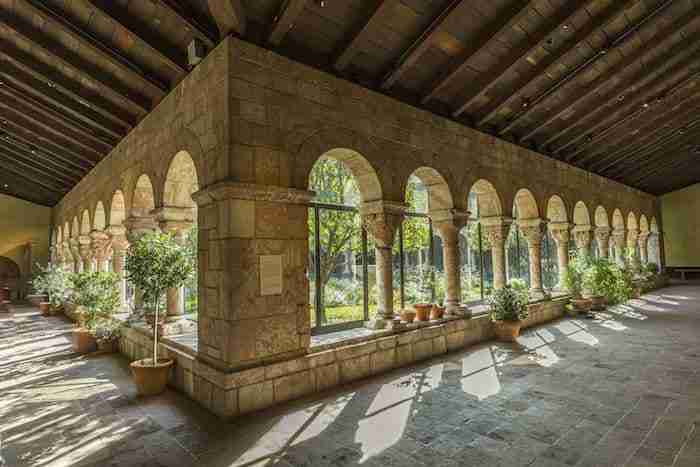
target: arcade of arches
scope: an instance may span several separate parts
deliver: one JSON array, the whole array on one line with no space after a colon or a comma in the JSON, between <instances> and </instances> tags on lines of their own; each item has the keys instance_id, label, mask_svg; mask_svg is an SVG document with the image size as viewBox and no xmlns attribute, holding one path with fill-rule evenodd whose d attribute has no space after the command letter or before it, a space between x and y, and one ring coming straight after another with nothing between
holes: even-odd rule
<instances>
[{"instance_id":1,"label":"arcade of arches","mask_svg":"<svg viewBox=\"0 0 700 467\"><path fill-rule=\"evenodd\" d=\"M471 319L484 296L515 278L525 280L538 303L530 325L562 315L560 277L573 251L586 251L622 262L627 251L633 264L662 261L661 227L657 198L406 105L230 37L225 40L91 172L55 207L51 259L72 270L99 269L123 273L125 249L140 235L155 228L174 233L182 242L195 231L198 256L196 291L168 291L168 336L191 335L190 348L162 343L178 361L172 383L221 416L231 417L465 346L490 335L482 320ZM397 312L418 300L445 302L448 318L438 326L406 330L396 323ZM315 345L324 333L351 328L363 323L377 339L346 347ZM122 351L134 359L147 354L149 337L137 329L128 329L122 341ZM138 307L139 293L122 284L123 303ZM196 322L185 312L188 292L196 295Z\"/></svg>"}]
</instances>

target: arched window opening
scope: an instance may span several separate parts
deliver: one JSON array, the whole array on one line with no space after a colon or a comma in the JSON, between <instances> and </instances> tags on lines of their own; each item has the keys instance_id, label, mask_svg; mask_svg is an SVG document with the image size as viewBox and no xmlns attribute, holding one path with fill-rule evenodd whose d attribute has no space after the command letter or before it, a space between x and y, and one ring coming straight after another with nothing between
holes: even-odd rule
<instances>
[{"instance_id":1,"label":"arched window opening","mask_svg":"<svg viewBox=\"0 0 700 467\"><path fill-rule=\"evenodd\" d=\"M555 241L549 229L545 229L543 237L542 250L542 270L543 288L551 293L558 285L560 278L560 273L558 265L557 249Z\"/></svg>"},{"instance_id":2,"label":"arched window opening","mask_svg":"<svg viewBox=\"0 0 700 467\"><path fill-rule=\"evenodd\" d=\"M460 231L461 277L461 285L462 299L465 304L483 300L493 286L493 271L491 255L490 256L491 246L483 234L481 225L478 221L480 213L477 193L473 191L468 196L468 209L470 213L470 223Z\"/></svg>"},{"instance_id":3,"label":"arched window opening","mask_svg":"<svg viewBox=\"0 0 700 467\"><path fill-rule=\"evenodd\" d=\"M529 257L527 242L518 225L519 214L517 206L513 206L513 219L517 220L512 224L510 230L506 243L506 277L508 282L515 280L519 280L524 281L530 288Z\"/></svg>"}]
</instances>

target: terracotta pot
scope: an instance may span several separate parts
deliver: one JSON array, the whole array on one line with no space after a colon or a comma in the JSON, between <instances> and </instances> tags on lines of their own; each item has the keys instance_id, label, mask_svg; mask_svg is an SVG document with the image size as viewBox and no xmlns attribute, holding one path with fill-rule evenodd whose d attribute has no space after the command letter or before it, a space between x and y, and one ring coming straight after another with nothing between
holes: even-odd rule
<instances>
[{"instance_id":1,"label":"terracotta pot","mask_svg":"<svg viewBox=\"0 0 700 467\"><path fill-rule=\"evenodd\" d=\"M445 307L440 306L436 305L433 305L430 315L430 320L438 320L443 318L444 316L445 311Z\"/></svg>"},{"instance_id":2,"label":"terracotta pot","mask_svg":"<svg viewBox=\"0 0 700 467\"><path fill-rule=\"evenodd\" d=\"M154 367L151 363L153 359L145 359L132 362L130 366L133 378L139 395L144 396L156 395L162 393L165 389L167 383L169 371L173 364L173 360L167 359L158 359L158 363Z\"/></svg>"},{"instance_id":3,"label":"terracotta pot","mask_svg":"<svg viewBox=\"0 0 700 467\"><path fill-rule=\"evenodd\" d=\"M73 347L74 351L81 354L85 354L93 352L97 350L97 342L87 329L80 327L73 330Z\"/></svg>"},{"instance_id":4,"label":"terracotta pot","mask_svg":"<svg viewBox=\"0 0 700 467\"><path fill-rule=\"evenodd\" d=\"M51 304L48 302L40 302L39 307L40 311L43 316L49 316L51 313Z\"/></svg>"},{"instance_id":5,"label":"terracotta pot","mask_svg":"<svg viewBox=\"0 0 700 467\"><path fill-rule=\"evenodd\" d=\"M574 309L579 312L586 312L590 310L593 302L589 299L583 298L572 298L571 302Z\"/></svg>"},{"instance_id":6,"label":"terracotta pot","mask_svg":"<svg viewBox=\"0 0 700 467\"><path fill-rule=\"evenodd\" d=\"M401 312L401 320L407 323L412 323L414 320L416 316L416 312L412 310L408 309L403 309Z\"/></svg>"},{"instance_id":7,"label":"terracotta pot","mask_svg":"<svg viewBox=\"0 0 700 467\"><path fill-rule=\"evenodd\" d=\"M500 341L509 342L514 342L519 335L521 325L521 321L494 321L495 332L497 337Z\"/></svg>"},{"instance_id":8,"label":"terracotta pot","mask_svg":"<svg viewBox=\"0 0 700 467\"><path fill-rule=\"evenodd\" d=\"M421 303L423 304L414 304L414 308L416 312L416 321L429 321L431 312L433 305L429 304Z\"/></svg>"},{"instance_id":9,"label":"terracotta pot","mask_svg":"<svg viewBox=\"0 0 700 467\"><path fill-rule=\"evenodd\" d=\"M97 347L98 351L105 353L114 353L118 352L119 348L119 340L101 340L97 342Z\"/></svg>"}]
</instances>

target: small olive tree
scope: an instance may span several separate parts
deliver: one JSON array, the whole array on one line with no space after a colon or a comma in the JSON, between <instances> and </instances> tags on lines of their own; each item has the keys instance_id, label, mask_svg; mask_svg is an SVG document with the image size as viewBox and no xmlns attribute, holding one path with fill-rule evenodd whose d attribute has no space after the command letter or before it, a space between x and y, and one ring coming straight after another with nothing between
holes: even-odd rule
<instances>
[{"instance_id":1,"label":"small olive tree","mask_svg":"<svg viewBox=\"0 0 700 467\"><path fill-rule=\"evenodd\" d=\"M32 284L35 292L47 295L52 307L57 308L61 306L68 298L70 285L70 273L59 265L50 263L45 268L38 264L35 266L39 271L38 275L33 279Z\"/></svg>"},{"instance_id":2,"label":"small olive tree","mask_svg":"<svg viewBox=\"0 0 700 467\"><path fill-rule=\"evenodd\" d=\"M130 246L127 252L125 267L127 280L143 293L144 303L154 310L153 331L154 346L152 363L155 367L157 362L158 330L158 315L162 298L168 289L180 287L188 280L193 273L193 266L184 247L178 244L170 234L158 232L151 232L144 235Z\"/></svg>"}]
</instances>

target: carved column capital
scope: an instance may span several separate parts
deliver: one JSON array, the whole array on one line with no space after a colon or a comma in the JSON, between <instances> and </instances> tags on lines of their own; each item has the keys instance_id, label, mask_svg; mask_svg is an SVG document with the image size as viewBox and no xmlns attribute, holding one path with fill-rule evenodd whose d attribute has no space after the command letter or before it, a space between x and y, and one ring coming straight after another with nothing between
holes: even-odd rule
<instances>
[{"instance_id":1,"label":"carved column capital","mask_svg":"<svg viewBox=\"0 0 700 467\"><path fill-rule=\"evenodd\" d=\"M133 216L124 221L124 225L127 230L126 234L129 241L132 243L138 240L142 236L148 232L156 230L157 226L152 216L139 217Z\"/></svg>"},{"instance_id":2,"label":"carved column capital","mask_svg":"<svg viewBox=\"0 0 700 467\"><path fill-rule=\"evenodd\" d=\"M470 214L469 211L453 209L432 212L430 216L434 227L444 242L445 241L456 240L459 233L468 223Z\"/></svg>"},{"instance_id":3,"label":"carved column capital","mask_svg":"<svg viewBox=\"0 0 700 467\"><path fill-rule=\"evenodd\" d=\"M394 203L381 200L369 203L363 203L360 210L363 227L369 232L377 245L382 248L391 248L393 244L395 234L397 229L403 220L406 206L400 203Z\"/></svg>"},{"instance_id":4,"label":"carved column capital","mask_svg":"<svg viewBox=\"0 0 700 467\"><path fill-rule=\"evenodd\" d=\"M111 247L112 241L111 236L107 233L103 231L98 231L96 230L91 232L90 236L91 240L91 245L94 257L98 261L105 261L111 254Z\"/></svg>"},{"instance_id":5,"label":"carved column capital","mask_svg":"<svg viewBox=\"0 0 700 467\"><path fill-rule=\"evenodd\" d=\"M642 246L646 246L647 244L648 239L650 238L651 234L650 232L640 232L640 233L637 240L640 247Z\"/></svg>"},{"instance_id":6,"label":"carved column capital","mask_svg":"<svg viewBox=\"0 0 700 467\"><path fill-rule=\"evenodd\" d=\"M612 232L609 227L597 227L594 232L595 234L596 240L599 244L603 244L607 245L610 239Z\"/></svg>"},{"instance_id":7,"label":"carved column capital","mask_svg":"<svg viewBox=\"0 0 700 467\"><path fill-rule=\"evenodd\" d=\"M616 247L620 248L624 248L626 243L626 231L623 229L614 229L612 233L612 235L613 241Z\"/></svg>"},{"instance_id":8,"label":"carved column capital","mask_svg":"<svg viewBox=\"0 0 700 467\"><path fill-rule=\"evenodd\" d=\"M576 225L573 229L574 240L576 244L577 249L581 250L590 248L591 240L592 227L589 225Z\"/></svg>"},{"instance_id":9,"label":"carved column capital","mask_svg":"<svg viewBox=\"0 0 700 467\"><path fill-rule=\"evenodd\" d=\"M106 232L110 235L111 239L111 247L115 254L123 252L129 247L129 243L127 237L127 231L125 227L120 225L116 225L107 227Z\"/></svg>"},{"instance_id":10,"label":"carved column capital","mask_svg":"<svg viewBox=\"0 0 700 467\"><path fill-rule=\"evenodd\" d=\"M548 228L551 235L557 245L563 244L567 246L570 239L570 232L572 225L567 222L548 222Z\"/></svg>"},{"instance_id":11,"label":"carved column capital","mask_svg":"<svg viewBox=\"0 0 700 467\"><path fill-rule=\"evenodd\" d=\"M639 235L639 230L635 229L628 229L627 234L627 246L631 248L632 248L636 247Z\"/></svg>"},{"instance_id":12,"label":"carved column capital","mask_svg":"<svg viewBox=\"0 0 700 467\"><path fill-rule=\"evenodd\" d=\"M503 245L507 238L513 221L511 218L502 216L495 216L493 217L489 217L481 218L479 221L482 227L482 232L489 243L494 246Z\"/></svg>"},{"instance_id":13,"label":"carved column capital","mask_svg":"<svg viewBox=\"0 0 700 467\"><path fill-rule=\"evenodd\" d=\"M89 261L92 259L93 255L92 247L91 243L91 239L89 235L82 235L78 237L78 250L80 258L85 261Z\"/></svg>"},{"instance_id":14,"label":"carved column capital","mask_svg":"<svg viewBox=\"0 0 700 467\"><path fill-rule=\"evenodd\" d=\"M545 224L542 219L536 218L531 219L520 219L517 223L520 231L527 241L529 246L534 247L540 246L544 235Z\"/></svg>"}]
</instances>

